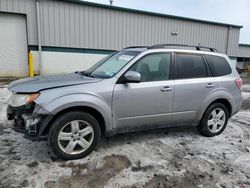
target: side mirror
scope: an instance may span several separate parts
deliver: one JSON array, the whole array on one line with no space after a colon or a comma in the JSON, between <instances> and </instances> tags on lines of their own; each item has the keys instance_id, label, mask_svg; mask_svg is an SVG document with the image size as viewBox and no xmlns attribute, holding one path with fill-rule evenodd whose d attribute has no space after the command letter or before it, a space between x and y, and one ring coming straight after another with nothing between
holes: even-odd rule
<instances>
[{"instance_id":1,"label":"side mirror","mask_svg":"<svg viewBox=\"0 0 250 188\"><path fill-rule=\"evenodd\" d=\"M124 76L124 81L128 83L130 82L131 83L137 83L141 81L141 74L139 72L133 71L128 71Z\"/></svg>"}]
</instances>

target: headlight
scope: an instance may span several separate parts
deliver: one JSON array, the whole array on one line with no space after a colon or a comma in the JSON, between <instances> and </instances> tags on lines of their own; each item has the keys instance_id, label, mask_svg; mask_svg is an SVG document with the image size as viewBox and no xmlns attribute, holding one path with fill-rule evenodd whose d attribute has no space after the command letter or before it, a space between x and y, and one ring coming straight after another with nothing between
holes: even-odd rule
<instances>
[{"instance_id":1,"label":"headlight","mask_svg":"<svg viewBox=\"0 0 250 188\"><path fill-rule=\"evenodd\" d=\"M27 104L31 104L34 100L38 98L39 94L40 93L35 93L31 94L12 94L12 96L11 96L9 101L9 105L13 107L17 107Z\"/></svg>"}]
</instances>

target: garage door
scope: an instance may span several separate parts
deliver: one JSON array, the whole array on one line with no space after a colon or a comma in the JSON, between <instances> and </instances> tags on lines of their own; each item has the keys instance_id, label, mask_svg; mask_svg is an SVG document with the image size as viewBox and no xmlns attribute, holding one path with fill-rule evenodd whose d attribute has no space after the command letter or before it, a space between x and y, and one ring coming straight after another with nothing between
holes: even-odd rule
<instances>
[{"instance_id":1,"label":"garage door","mask_svg":"<svg viewBox=\"0 0 250 188\"><path fill-rule=\"evenodd\" d=\"M23 77L28 76L28 68L27 41L26 24L26 20L25 16L4 13L0 13L0 77Z\"/></svg>"}]
</instances>

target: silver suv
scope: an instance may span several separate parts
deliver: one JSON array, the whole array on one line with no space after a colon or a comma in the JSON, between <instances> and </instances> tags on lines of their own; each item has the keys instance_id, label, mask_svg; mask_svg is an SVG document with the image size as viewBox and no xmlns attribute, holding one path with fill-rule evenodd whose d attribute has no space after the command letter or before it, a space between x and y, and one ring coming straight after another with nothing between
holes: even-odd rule
<instances>
[{"instance_id":1,"label":"silver suv","mask_svg":"<svg viewBox=\"0 0 250 188\"><path fill-rule=\"evenodd\" d=\"M242 82L234 66L226 54L216 53L214 49L202 47L186 46L176 48L172 45L157 45L149 47L129 47L115 53L102 60L86 71L81 71L73 73L22 79L11 83L8 89L13 92L10 99L7 114L9 119L14 121L14 129L25 134L26 138L38 141L43 140L48 140L50 146L56 155L63 159L74 159L81 158L89 154L96 146L102 135L107 137L116 134L140 130L162 128L170 126L189 125L197 126L201 134L209 137L221 134L227 125L228 119L240 110L242 99L241 90Z\"/></svg>"}]
</instances>

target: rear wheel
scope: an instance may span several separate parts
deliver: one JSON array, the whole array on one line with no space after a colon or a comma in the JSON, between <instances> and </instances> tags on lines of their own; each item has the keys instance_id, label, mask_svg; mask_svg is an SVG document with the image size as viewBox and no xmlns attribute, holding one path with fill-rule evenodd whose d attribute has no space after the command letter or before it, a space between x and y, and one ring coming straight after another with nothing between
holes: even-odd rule
<instances>
[{"instance_id":1,"label":"rear wheel","mask_svg":"<svg viewBox=\"0 0 250 188\"><path fill-rule=\"evenodd\" d=\"M78 159L86 156L91 153L98 143L100 137L100 133L101 133L99 124L97 120L90 114L85 112L77 111L72 111L74 112L69 112L61 115L58 119L55 120L50 131L49 136L49 144L53 151L59 158L67 160L74 159Z\"/></svg>"},{"instance_id":2,"label":"rear wheel","mask_svg":"<svg viewBox=\"0 0 250 188\"><path fill-rule=\"evenodd\" d=\"M222 133L226 127L228 122L229 115L228 110L223 104L219 103L214 103L210 105L205 112L201 121L198 127L199 132L204 135L210 137L218 135Z\"/></svg>"}]
</instances>

